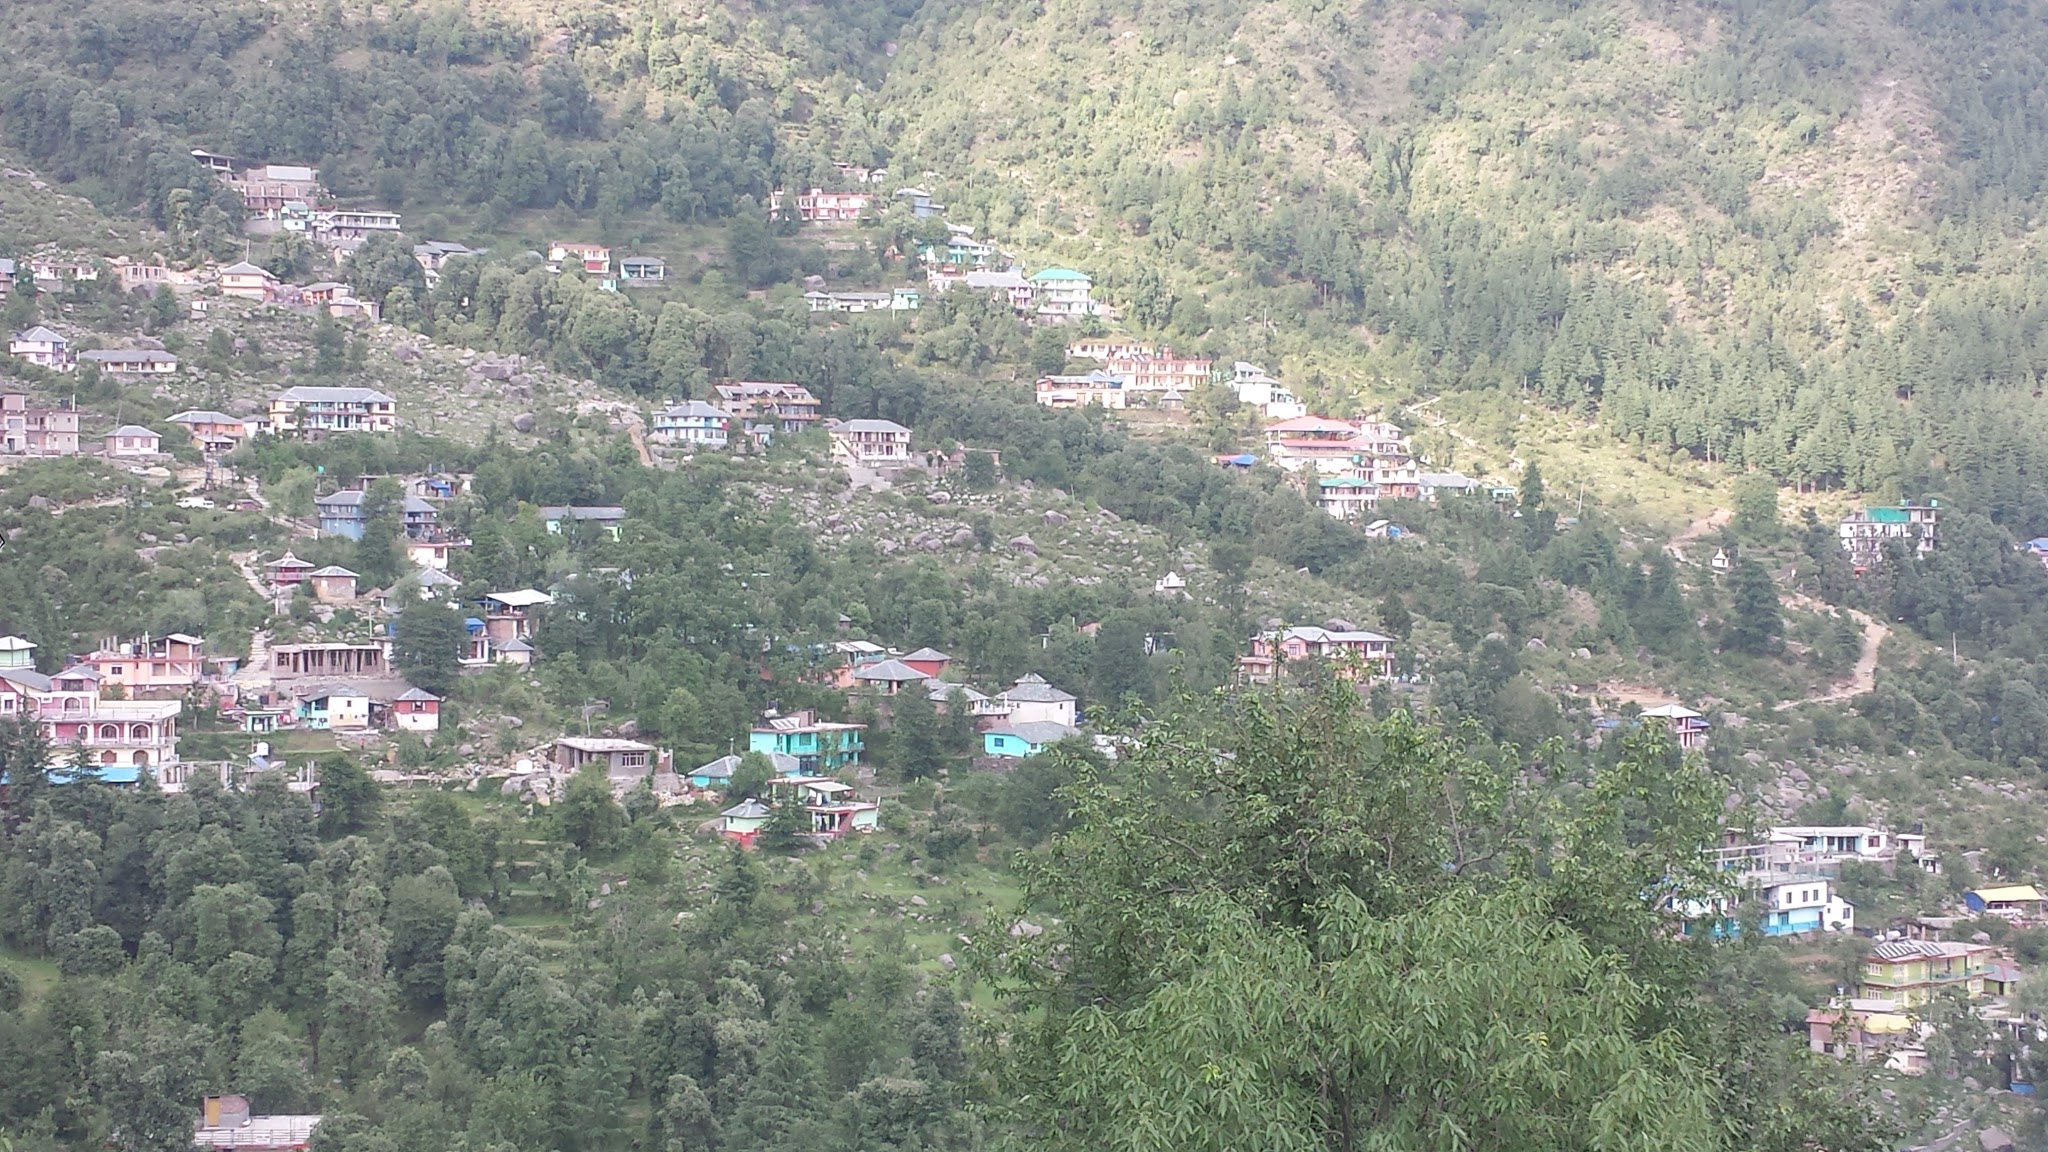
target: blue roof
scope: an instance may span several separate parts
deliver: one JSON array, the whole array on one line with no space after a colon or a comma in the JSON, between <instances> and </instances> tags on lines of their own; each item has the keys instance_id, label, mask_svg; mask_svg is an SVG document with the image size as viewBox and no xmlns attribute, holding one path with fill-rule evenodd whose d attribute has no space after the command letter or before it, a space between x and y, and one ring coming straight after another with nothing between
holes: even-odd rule
<instances>
[{"instance_id":1,"label":"blue roof","mask_svg":"<svg viewBox=\"0 0 2048 1152\"><path fill-rule=\"evenodd\" d=\"M1256 463L1257 457L1251 453L1221 458L1220 462L1227 465L1243 467L1250 467Z\"/></svg>"},{"instance_id":2,"label":"blue roof","mask_svg":"<svg viewBox=\"0 0 2048 1152\"><path fill-rule=\"evenodd\" d=\"M477 634L483 632L485 627L484 621L480 618L472 617L465 617L465 622L466 630L472 634Z\"/></svg>"},{"instance_id":3,"label":"blue roof","mask_svg":"<svg viewBox=\"0 0 2048 1152\"><path fill-rule=\"evenodd\" d=\"M2039 551L2048 551L2048 537L2039 537L2027 541L2024 546L2030 550Z\"/></svg>"}]
</instances>

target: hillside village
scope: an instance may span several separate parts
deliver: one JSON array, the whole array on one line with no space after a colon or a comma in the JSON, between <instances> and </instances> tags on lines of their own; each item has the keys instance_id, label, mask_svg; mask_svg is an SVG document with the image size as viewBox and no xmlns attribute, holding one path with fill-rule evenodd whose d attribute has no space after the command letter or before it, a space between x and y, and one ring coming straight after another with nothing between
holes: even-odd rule
<instances>
[{"instance_id":1,"label":"hillside village","mask_svg":"<svg viewBox=\"0 0 2048 1152\"><path fill-rule=\"evenodd\" d=\"M1373 63L1300 72L1253 22L1169 87L1174 139L1098 134L1159 171L995 172L1028 132L1014 108L964 109L938 138L947 173L863 147L834 101L902 89L742 82L768 25L711 32L715 53L662 46L667 17L626 28L589 13L527 42L487 23L465 49L406 14L403 53L479 74L507 36L507 88L546 94L499 157L601 145L608 116L668 141L633 196L593 191L627 164L579 153L530 201L411 186L389 156L151 150L152 172L177 171L174 219L130 237L89 211L25 244L0 219L0 575L0 802L0 888L25 910L0 919L0 1077L37 1011L128 982L148 1014L182 998L222 1017L220 1056L148 1102L169 1146L266 1152L379 1152L385 1103L427 1139L522 1152L607 1152L643 1141L671 1148L980 1148L1030 1107L1144 1092L1108 1075L1061 1099L1021 1073L1029 1042L1108 1069L1139 1064L1147 1037L1204 1038L1144 1068L1228 1112L1262 1072L1227 1037L1276 1016L1311 1049L1358 949L1388 992L1387 1020L1434 1022L1441 975L1479 981L1483 1045L1424 1033L1403 1057L1442 1083L1529 1061L1498 1037L1571 1037L1556 1060L1697 1009L1709 1050L1602 1066L1656 1101L1723 1080L1801 1148L2030 1147L2047 1044L2036 971L2048 958L2048 838L2038 830L2048 685L2035 677L2048 558L2031 462L2002 439L2029 422L1916 397L1933 357L1904 343L1790 378L1792 361L1926 287L1869 254L1835 301L1686 343L1649 327L1725 299L1764 232L1798 227L1775 276L1851 226L1715 191L1715 231L1641 241L1615 222L1655 202L1639 140L1600 156L1599 213L1551 250L1500 231L1432 232L1405 264L1363 238L1436 228L1396 219L1430 162L1340 117L1294 139L1304 115L1200 94L1210 72L1349 89L1404 50L1444 67L1386 105L1442 106L1479 12L1408 14ZM1243 132L1249 154L1284 138L1361 192L1300 208L1187 142ZM1435 142L1490 182L1503 156L1602 152L1467 102L1472 138ZM1135 81L1173 37L1109 26L1045 56ZM770 105L802 131L760 129L774 178L742 182L691 149ZM1861 412L1799 439L1764 425L1855 395L1941 430L1896 446ZM124 1124L44 1111L20 1149L130 1145ZM1614 67L1561 18L1502 51ZM1303 966L1229 950L1276 922L1332 951ZM1801 117L1762 182L1793 185L1828 132ZM1032 94L1100 117L1143 92L1048 83ZM110 894L137 874L191 902L144 922ZM604 93L590 54L604 37L638 38L624 91ZM81 912L24 881L100 870ZM534 1004L541 1040L510 1056L501 1004ZM949 49L905 35L860 49L913 61ZM1202 1114L1207 1147L1252 1147L1262 1138ZM1075 1148L1156 1126L1114 1111ZM1063 1018L1077 989L1116 1058ZM1442 909L1482 910L1486 937L1447 932ZM204 822L210 872L169 845ZM160 802L176 816L71 833ZM1031 18L987 14L1026 53ZM114 1052L89 1091L130 1080ZM0 192L49 183L4 166ZM1654 43L1674 70L1699 50Z\"/></svg>"},{"instance_id":2,"label":"hillside village","mask_svg":"<svg viewBox=\"0 0 2048 1152\"><path fill-rule=\"evenodd\" d=\"M472 491L470 474L404 477L396 524L410 572L379 588L341 564L313 565L290 552L251 556L245 571L277 613L308 603L317 627L258 631L242 655L216 654L196 635L139 636L68 657L52 675L37 673L29 640L0 637L0 712L37 717L53 749L69 750L61 778L183 791L198 772L229 785L273 774L317 798L318 772L280 748L297 733L321 733L347 749L394 751L402 735L445 748L441 696L407 682L394 655L397 623L413 600L444 606L462 620L461 670L530 669L541 656L532 641L555 596L535 588L471 591L449 572L466 540L443 510ZM1112 759L1131 736L1082 712L1075 695L1031 672L985 688L962 678L946 653L849 635L820 650L807 676L843 699L842 722L810 708L765 714L728 738L734 752L692 766L627 725L520 741L489 759L467 756L435 775L393 766L372 775L391 784L443 779L548 806L583 772L598 771L620 801L639 793L687 811L702 831L751 848L773 827L815 844L886 830L876 768L865 757L870 726L887 731L898 703L912 696L975 732L974 767L992 771L1074 741ZM1981 1002L1984 1020L2019 1028L2007 1005L2021 978L2012 950L1965 926L1988 914L2020 927L2048 921L2042 896L2028 885L1987 886L1873 925L1837 889L1843 865L1941 871L1926 835L1866 826L1772 825L1758 843L1729 843L1715 857L1736 887L1713 904L1676 908L1697 932L1734 932L1750 916L1765 937L1871 933L1860 984L1807 1013L1812 1049L1917 1075L1926 1070L1928 1026L1913 1011L1947 988ZM1216 362L1111 334L1068 339L1065 356L1089 371L1040 374L1027 388L1042 407L1183 413L1194 395L1225 394L1258 422L1243 449L1214 455L1219 471L1275 468L1304 500L1371 540L1399 541L1409 530L1377 514L1383 502L1428 506L1446 500L1514 505L1513 476L1484 479L1430 467L1394 422L1318 415L1258 364ZM187 450L203 462L186 499L262 508L260 490L231 467L237 451L266 437L314 442L342 435L395 436L408 416L394 395L361 386L298 385L270 394L265 410L248 416L191 408L166 417L163 431L128 424L93 434L106 417L9 392L5 450L25 459L89 454L144 468ZM783 439L823 435L827 464L869 485L959 472L967 457L889 419L836 419L801 381L717 381L705 396L640 410L635 428L670 469L700 453L764 452ZM374 324L345 284L284 285L246 263L188 273L108 262L32 265L45 290L60 291L63 277L119 276L137 292L184 293L197 316L218 296ZM1269 628L1252 635L1236 664L1244 685L1284 683L1289 664L1332 668L1364 687L1402 681L1396 637L1335 621ZM1001 291L1022 318L1053 326L1100 312L1058 301L1067 284L1086 302L1086 277L1056 269L1049 279L957 268L987 256L955 234L962 257L937 260L931 290ZM72 350L69 338L45 324L15 334L9 355L54 377L86 370L146 381L176 379L178 358L157 348ZM1859 574L1881 565L1890 540L1923 555L1939 546L1937 504L1855 509L1838 524L1840 546ZM336 478L293 533L360 543L371 529L374 477ZM178 754L178 725L188 705L247 735L254 750L244 761L192 761ZM1639 723L1657 725L1681 753L1705 753L1712 725L1698 710L1667 702L1600 723L1602 736ZM663 276L658 259L614 261L606 248L563 242L546 254L613 288ZM617 505L540 507L546 532L621 538L629 513ZM804 300L814 314L916 308L915 291L854 299L810 290ZM477 252L433 241L413 250L430 279ZM1187 579L1169 570L1154 582L1156 596L1187 596ZM835 219L806 196L805 221ZM1720 549L1709 568L1725 574L1728 555Z\"/></svg>"}]
</instances>

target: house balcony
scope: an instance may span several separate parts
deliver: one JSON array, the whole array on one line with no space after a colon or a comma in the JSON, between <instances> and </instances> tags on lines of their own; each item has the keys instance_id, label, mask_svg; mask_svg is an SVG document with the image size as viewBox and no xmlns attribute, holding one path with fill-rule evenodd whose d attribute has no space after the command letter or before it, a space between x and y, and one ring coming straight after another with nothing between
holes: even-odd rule
<instances>
[{"instance_id":1,"label":"house balcony","mask_svg":"<svg viewBox=\"0 0 2048 1152\"><path fill-rule=\"evenodd\" d=\"M1911 976L1904 974L1891 974L1866 971L1861 981L1867 986L1903 989L1927 986L1940 986L1964 984L1985 977L1989 971L1988 967L1978 966L1960 970Z\"/></svg>"},{"instance_id":2,"label":"house balcony","mask_svg":"<svg viewBox=\"0 0 2048 1152\"><path fill-rule=\"evenodd\" d=\"M149 736L136 736L128 735L109 737L93 735L81 741L86 748L114 748L118 749L153 748L167 746L175 743L175 733Z\"/></svg>"}]
</instances>

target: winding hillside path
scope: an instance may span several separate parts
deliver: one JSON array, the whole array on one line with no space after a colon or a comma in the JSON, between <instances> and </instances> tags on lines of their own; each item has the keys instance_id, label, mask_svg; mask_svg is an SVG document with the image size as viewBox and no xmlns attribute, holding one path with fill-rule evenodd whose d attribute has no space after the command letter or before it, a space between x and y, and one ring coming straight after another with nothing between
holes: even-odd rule
<instances>
[{"instance_id":1,"label":"winding hillside path","mask_svg":"<svg viewBox=\"0 0 2048 1152\"><path fill-rule=\"evenodd\" d=\"M1859 610L1842 609L1862 628L1862 643L1860 655L1850 678L1821 693L1798 699L1781 702L1775 710L1782 711L1805 704L1839 702L1873 691L1881 646L1890 633L1889 626ZM1831 612L1829 607L1803 594L1795 594L1786 598L1788 604L1819 613Z\"/></svg>"},{"instance_id":2,"label":"winding hillside path","mask_svg":"<svg viewBox=\"0 0 2048 1152\"><path fill-rule=\"evenodd\" d=\"M1684 531L1667 543L1666 550L1672 557L1682 563L1688 562L1684 550L1684 546L1719 530L1732 522L1732 512L1725 508L1717 508L1704 517L1693 520Z\"/></svg>"},{"instance_id":3,"label":"winding hillside path","mask_svg":"<svg viewBox=\"0 0 2048 1152\"><path fill-rule=\"evenodd\" d=\"M1775 710L1782 711L1808 704L1841 702L1873 691L1881 647L1890 632L1889 626L1860 610L1843 608L1844 612L1862 629L1862 642L1858 660L1850 676L1823 691L1777 704ZM1685 551L1686 545L1718 532L1732 521L1732 512L1725 508L1717 508L1691 522L1688 527L1665 545L1666 552L1680 563L1689 563ZM1839 610L1801 593L1789 593L1782 598L1785 605L1821 615L1830 615ZM1630 698L1627 685L1601 685L1623 698ZM1637 689L1640 694L1655 690Z\"/></svg>"}]
</instances>

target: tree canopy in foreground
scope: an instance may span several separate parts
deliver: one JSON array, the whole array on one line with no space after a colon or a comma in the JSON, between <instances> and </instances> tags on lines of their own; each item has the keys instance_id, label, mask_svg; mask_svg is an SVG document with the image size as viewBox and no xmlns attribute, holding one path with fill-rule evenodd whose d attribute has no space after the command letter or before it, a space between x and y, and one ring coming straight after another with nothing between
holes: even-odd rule
<instances>
[{"instance_id":1,"label":"tree canopy in foreground","mask_svg":"<svg viewBox=\"0 0 2048 1152\"><path fill-rule=\"evenodd\" d=\"M1874 1149L1890 1138L1842 1070L1811 1057L1742 998L1706 993L1752 943L1686 940L1669 910L1674 899L1717 890L1703 850L1718 842L1723 784L1647 735L1576 780L1545 778L1546 763L1468 747L1403 715L1375 722L1347 687L1299 697L1256 697L1195 706L1153 728L1118 764L1074 766L1071 825L1028 870L1027 906L1057 910L1051 930L1014 932L982 957L1013 1012L991 1065L1012 1118L1033 1147L1148 1150L1301 1149Z\"/></svg>"}]
</instances>

